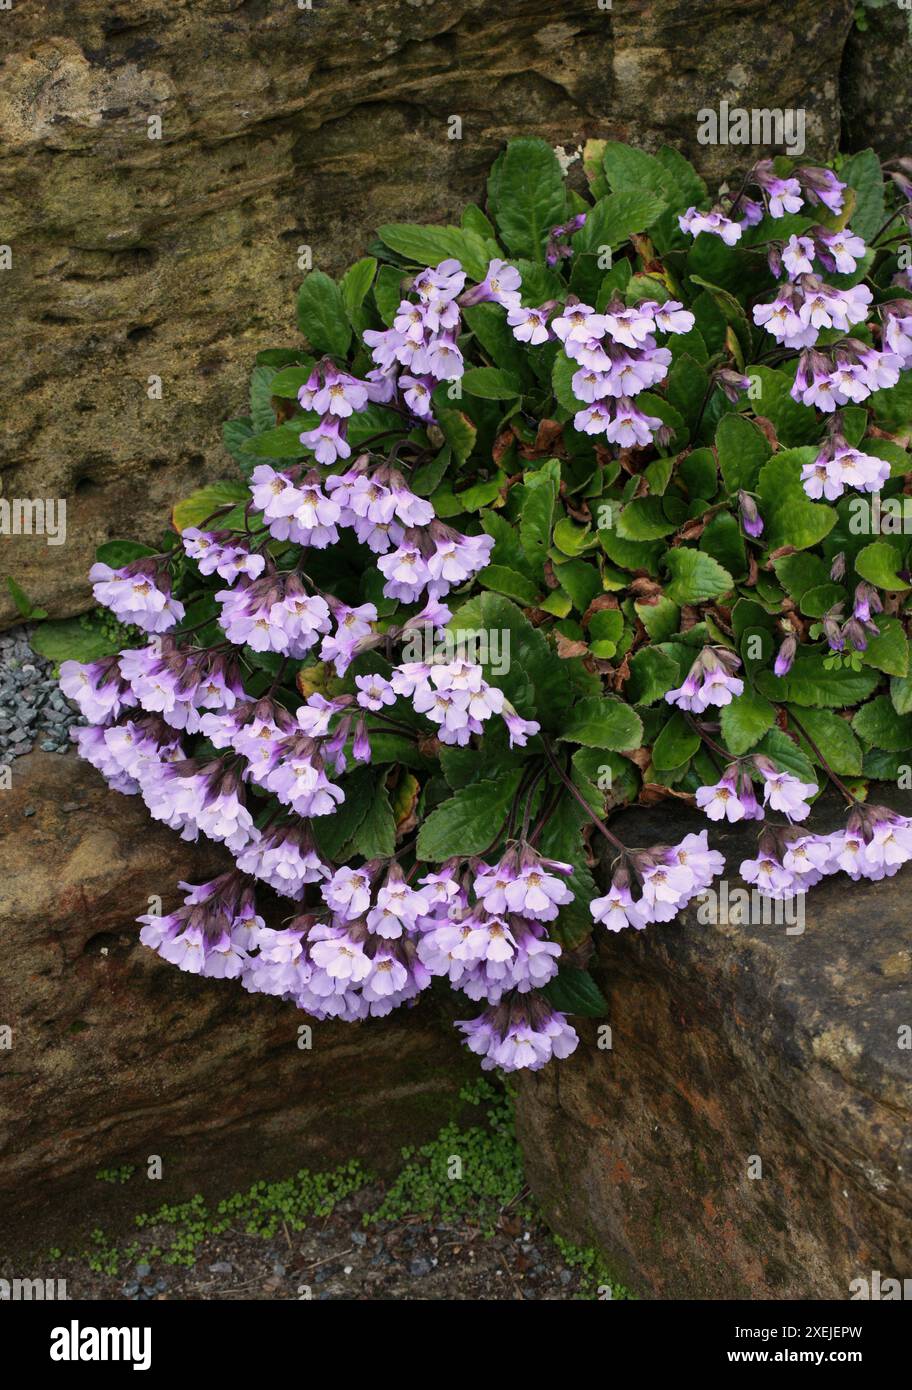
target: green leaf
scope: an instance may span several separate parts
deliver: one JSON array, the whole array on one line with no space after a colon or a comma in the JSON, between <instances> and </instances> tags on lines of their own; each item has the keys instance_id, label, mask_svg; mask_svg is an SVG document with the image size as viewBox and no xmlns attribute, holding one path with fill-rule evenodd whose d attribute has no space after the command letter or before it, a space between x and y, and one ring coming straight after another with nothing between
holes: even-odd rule
<instances>
[{"instance_id":1,"label":"green leaf","mask_svg":"<svg viewBox=\"0 0 912 1390\"><path fill-rule=\"evenodd\" d=\"M681 767L696 753L701 744L700 736L690 725L680 711L674 711L661 730L652 747L652 759L654 767L661 771L669 771Z\"/></svg>"},{"instance_id":2,"label":"green leaf","mask_svg":"<svg viewBox=\"0 0 912 1390\"><path fill-rule=\"evenodd\" d=\"M856 190L856 203L851 215L851 229L866 242L871 241L884 221L884 184L879 159L872 149L857 152L846 159L840 165L840 179Z\"/></svg>"},{"instance_id":3,"label":"green leaf","mask_svg":"<svg viewBox=\"0 0 912 1390\"><path fill-rule=\"evenodd\" d=\"M503 565L491 564L479 573L478 582L482 587L504 595L526 606L535 604L540 594L540 587L529 578Z\"/></svg>"},{"instance_id":4,"label":"green leaf","mask_svg":"<svg viewBox=\"0 0 912 1390\"><path fill-rule=\"evenodd\" d=\"M322 271L313 270L305 279L299 289L297 300L297 324L316 351L344 357L351 340L351 327L345 311L341 290L334 280Z\"/></svg>"},{"instance_id":5,"label":"green leaf","mask_svg":"<svg viewBox=\"0 0 912 1390\"><path fill-rule=\"evenodd\" d=\"M770 757L780 771L790 772L805 783L816 783L818 779L811 763L789 736L776 727L767 733L753 751Z\"/></svg>"},{"instance_id":6,"label":"green leaf","mask_svg":"<svg viewBox=\"0 0 912 1390\"><path fill-rule=\"evenodd\" d=\"M155 553L154 548L136 541L115 539L104 543L96 549L96 561L106 564L115 569L120 568L136 560Z\"/></svg>"},{"instance_id":7,"label":"green leaf","mask_svg":"<svg viewBox=\"0 0 912 1390\"><path fill-rule=\"evenodd\" d=\"M351 315L353 311L362 305L371 288L378 263L374 257L368 256L358 260L346 272L342 279L340 286L343 304L347 313Z\"/></svg>"},{"instance_id":8,"label":"green leaf","mask_svg":"<svg viewBox=\"0 0 912 1390\"><path fill-rule=\"evenodd\" d=\"M314 817L311 824L317 847L327 860L339 862L343 850L349 845L372 805L374 784L374 776L369 768L354 768L341 782L346 797L331 816Z\"/></svg>"},{"instance_id":9,"label":"green leaf","mask_svg":"<svg viewBox=\"0 0 912 1390\"><path fill-rule=\"evenodd\" d=\"M608 1012L608 1003L589 972L569 965L562 965L556 976L547 983L541 991L554 1009L562 1013L595 1017L605 1017Z\"/></svg>"},{"instance_id":10,"label":"green leaf","mask_svg":"<svg viewBox=\"0 0 912 1390\"><path fill-rule=\"evenodd\" d=\"M586 222L573 239L574 253L591 252L598 253L601 247L607 246L613 250L629 239L632 234L645 231L664 211L665 203L661 197L644 189L631 188L600 198L588 213Z\"/></svg>"},{"instance_id":11,"label":"green leaf","mask_svg":"<svg viewBox=\"0 0 912 1390\"><path fill-rule=\"evenodd\" d=\"M909 673L909 645L900 620L891 616L878 615L875 621L880 631L878 636L869 636L867 649L864 654L864 660L866 664L891 676L904 677Z\"/></svg>"},{"instance_id":12,"label":"green leaf","mask_svg":"<svg viewBox=\"0 0 912 1390\"><path fill-rule=\"evenodd\" d=\"M771 446L759 427L743 416L730 412L721 419L716 431L715 441L723 482L729 495L734 495L741 489L753 491L756 487L760 471L771 455Z\"/></svg>"},{"instance_id":13,"label":"green leaf","mask_svg":"<svg viewBox=\"0 0 912 1390\"><path fill-rule=\"evenodd\" d=\"M461 379L462 390L469 395L492 400L512 399L520 394L520 385L518 379L512 373L493 367L468 368Z\"/></svg>"},{"instance_id":14,"label":"green leaf","mask_svg":"<svg viewBox=\"0 0 912 1390\"><path fill-rule=\"evenodd\" d=\"M893 751L901 751L912 747L912 714L898 715L890 699L885 695L881 695L859 708L852 721L852 727L861 739L877 748Z\"/></svg>"},{"instance_id":15,"label":"green leaf","mask_svg":"<svg viewBox=\"0 0 912 1390\"><path fill-rule=\"evenodd\" d=\"M121 638L106 631L98 619L81 617L43 623L30 634L30 644L36 652L58 665L67 660L75 660L85 664L117 653L124 645Z\"/></svg>"},{"instance_id":16,"label":"green leaf","mask_svg":"<svg viewBox=\"0 0 912 1390\"><path fill-rule=\"evenodd\" d=\"M619 751L635 749L641 745L643 729L641 719L630 706L607 697L588 697L576 702L571 709L566 726L560 736L560 741L573 742L588 746Z\"/></svg>"},{"instance_id":17,"label":"green leaf","mask_svg":"<svg viewBox=\"0 0 912 1390\"><path fill-rule=\"evenodd\" d=\"M465 246L464 233L456 226L422 225L406 223L382 225L378 230L378 236L390 248L415 265L423 268L436 266L440 261L454 257L461 259Z\"/></svg>"},{"instance_id":18,"label":"green leaf","mask_svg":"<svg viewBox=\"0 0 912 1390\"><path fill-rule=\"evenodd\" d=\"M888 591L899 592L907 590L911 586L897 573L903 564L901 551L890 542L881 540L870 544L859 552L855 560L855 569L860 577L877 587Z\"/></svg>"},{"instance_id":19,"label":"green leaf","mask_svg":"<svg viewBox=\"0 0 912 1390\"><path fill-rule=\"evenodd\" d=\"M550 543L554 511L560 480L560 464L555 460L550 460L537 472L526 475L523 488L522 507L519 525L520 542L526 559L536 574L543 567Z\"/></svg>"},{"instance_id":20,"label":"green leaf","mask_svg":"<svg viewBox=\"0 0 912 1390\"><path fill-rule=\"evenodd\" d=\"M614 191L628 190L640 193L647 189L666 203L678 192L678 181L676 175L660 163L657 158L623 142L607 141L601 161L609 183Z\"/></svg>"},{"instance_id":21,"label":"green leaf","mask_svg":"<svg viewBox=\"0 0 912 1390\"><path fill-rule=\"evenodd\" d=\"M759 385L759 398L752 401L755 413L770 420L774 427L780 445L790 448L809 444L820 437L820 418L813 409L794 400L789 394L794 380L784 372L760 365L751 365L746 368L746 375Z\"/></svg>"},{"instance_id":22,"label":"green leaf","mask_svg":"<svg viewBox=\"0 0 912 1390\"><path fill-rule=\"evenodd\" d=\"M559 727L575 696L568 674L574 669L574 662L560 659L545 637L509 599L490 592L483 592L470 599L455 612L447 630L456 635L478 633L489 635L488 650L481 648L485 678L502 690L524 718L536 718L546 730ZM490 641L492 633L500 639L497 644Z\"/></svg>"},{"instance_id":23,"label":"green leaf","mask_svg":"<svg viewBox=\"0 0 912 1390\"><path fill-rule=\"evenodd\" d=\"M898 714L903 715L912 713L912 675L908 676L895 678L890 681L890 697L894 708Z\"/></svg>"},{"instance_id":24,"label":"green leaf","mask_svg":"<svg viewBox=\"0 0 912 1390\"><path fill-rule=\"evenodd\" d=\"M617 517L616 533L619 537L630 540L654 540L673 533L677 528L676 523L668 519L663 508L661 497L643 497L635 499L624 507Z\"/></svg>"},{"instance_id":25,"label":"green leaf","mask_svg":"<svg viewBox=\"0 0 912 1390\"><path fill-rule=\"evenodd\" d=\"M712 557L737 579L746 573L747 565L745 547L737 520L730 512L720 511L708 522L698 543L698 548Z\"/></svg>"},{"instance_id":26,"label":"green leaf","mask_svg":"<svg viewBox=\"0 0 912 1390\"><path fill-rule=\"evenodd\" d=\"M180 532L187 527L198 526L219 508L232 503L241 504L241 511L250 498L250 492L243 483L234 481L225 481L208 485L175 504L172 510L172 524L175 530ZM216 519L220 527L225 525L225 516Z\"/></svg>"},{"instance_id":27,"label":"green leaf","mask_svg":"<svg viewBox=\"0 0 912 1390\"><path fill-rule=\"evenodd\" d=\"M544 249L551 227L563 222L566 208L566 192L561 168L554 150L543 139L521 138L510 142L493 167L488 181L488 206L494 217L503 241L511 253L541 262L544 258Z\"/></svg>"},{"instance_id":28,"label":"green leaf","mask_svg":"<svg viewBox=\"0 0 912 1390\"><path fill-rule=\"evenodd\" d=\"M827 763L838 775L854 776L862 774L862 748L848 723L837 715L826 710L800 708L795 715L819 749ZM819 763L819 759L808 743L798 726L793 731L805 753L814 763Z\"/></svg>"},{"instance_id":29,"label":"green leaf","mask_svg":"<svg viewBox=\"0 0 912 1390\"><path fill-rule=\"evenodd\" d=\"M813 707L847 708L856 705L869 696L881 680L880 674L867 668L856 671L844 667L827 669L819 652L809 652L800 647L793 666L787 675L777 678L771 670L758 670L755 676L755 684L760 691L773 701Z\"/></svg>"},{"instance_id":30,"label":"green leaf","mask_svg":"<svg viewBox=\"0 0 912 1390\"><path fill-rule=\"evenodd\" d=\"M367 859L389 857L395 850L395 819L390 804L384 776L377 781L366 815L352 838L352 844L355 852Z\"/></svg>"},{"instance_id":31,"label":"green leaf","mask_svg":"<svg viewBox=\"0 0 912 1390\"><path fill-rule=\"evenodd\" d=\"M790 596L799 603L806 592L829 582L829 570L825 563L816 555L803 552L780 557L773 562L774 571Z\"/></svg>"},{"instance_id":32,"label":"green leaf","mask_svg":"<svg viewBox=\"0 0 912 1390\"><path fill-rule=\"evenodd\" d=\"M242 448L244 455L254 455L263 459L296 459L304 457L308 451L306 446L301 443L300 436L303 431L310 428L313 417L306 418L299 414L293 421L252 436Z\"/></svg>"},{"instance_id":33,"label":"green leaf","mask_svg":"<svg viewBox=\"0 0 912 1390\"><path fill-rule=\"evenodd\" d=\"M724 742L729 751L739 757L750 749L775 725L776 709L770 702L747 687L744 692L732 700L730 704L721 709L721 725Z\"/></svg>"},{"instance_id":34,"label":"green leaf","mask_svg":"<svg viewBox=\"0 0 912 1390\"><path fill-rule=\"evenodd\" d=\"M271 384L277 373L274 368L266 365L255 366L251 375L249 390L250 416L253 430L257 432L270 429L275 425L275 413L271 403Z\"/></svg>"},{"instance_id":35,"label":"green leaf","mask_svg":"<svg viewBox=\"0 0 912 1390\"><path fill-rule=\"evenodd\" d=\"M462 313L465 321L485 352L496 366L517 377L527 368L528 359L522 347L515 338L507 322L506 314L501 306L493 303L482 303L467 307Z\"/></svg>"},{"instance_id":36,"label":"green leaf","mask_svg":"<svg viewBox=\"0 0 912 1390\"><path fill-rule=\"evenodd\" d=\"M727 290L702 278L694 273L689 277L696 284L702 287L712 297L729 327L733 329L745 360L751 356L753 336L751 326L743 307L733 294Z\"/></svg>"},{"instance_id":37,"label":"green leaf","mask_svg":"<svg viewBox=\"0 0 912 1390\"><path fill-rule=\"evenodd\" d=\"M625 694L635 704L649 706L661 698L678 683L678 668L673 659L656 647L644 646L630 660L630 675L625 688Z\"/></svg>"},{"instance_id":38,"label":"green leaf","mask_svg":"<svg viewBox=\"0 0 912 1390\"><path fill-rule=\"evenodd\" d=\"M899 381L895 386L874 392L868 399L867 404L873 408L878 424L888 431L897 432L907 427L912 421L912 373L905 371L900 377ZM876 446L871 452L877 452Z\"/></svg>"},{"instance_id":39,"label":"green leaf","mask_svg":"<svg viewBox=\"0 0 912 1390\"><path fill-rule=\"evenodd\" d=\"M584 403L577 399L572 390L572 378L578 369L578 364L573 362L562 349L555 355L552 371L552 384L555 396L558 402L565 410L575 413L583 408Z\"/></svg>"},{"instance_id":40,"label":"green leaf","mask_svg":"<svg viewBox=\"0 0 912 1390\"><path fill-rule=\"evenodd\" d=\"M785 450L774 455L762 468L758 482L759 507L764 523L763 539L772 550L789 544L799 551L816 545L830 532L836 523L837 514L829 504L812 502L807 496L800 481L800 474L804 465L816 457L817 450L809 447Z\"/></svg>"},{"instance_id":41,"label":"green leaf","mask_svg":"<svg viewBox=\"0 0 912 1390\"><path fill-rule=\"evenodd\" d=\"M457 461L461 464L466 462L474 447L477 434L476 428L465 414L456 410L438 410L437 417L439 426Z\"/></svg>"},{"instance_id":42,"label":"green leaf","mask_svg":"<svg viewBox=\"0 0 912 1390\"><path fill-rule=\"evenodd\" d=\"M270 392L272 396L290 399L297 399L300 388L305 384L313 369L314 364L311 358L307 363L288 366L275 374L270 382ZM275 424L272 420L269 427Z\"/></svg>"},{"instance_id":43,"label":"green leaf","mask_svg":"<svg viewBox=\"0 0 912 1390\"><path fill-rule=\"evenodd\" d=\"M387 327L391 326L403 297L402 285L404 277L403 271L397 267L381 264L373 289L373 297L382 321Z\"/></svg>"},{"instance_id":44,"label":"green leaf","mask_svg":"<svg viewBox=\"0 0 912 1390\"><path fill-rule=\"evenodd\" d=\"M719 597L731 591L734 585L731 574L709 555L688 547L680 547L666 552L665 563L671 577L671 582L665 586L665 596L677 605L692 604Z\"/></svg>"},{"instance_id":45,"label":"green leaf","mask_svg":"<svg viewBox=\"0 0 912 1390\"><path fill-rule=\"evenodd\" d=\"M661 642L678 632L680 620L680 608L663 594L655 603L635 603L635 610L653 642Z\"/></svg>"},{"instance_id":46,"label":"green leaf","mask_svg":"<svg viewBox=\"0 0 912 1390\"><path fill-rule=\"evenodd\" d=\"M7 587L14 604L20 616L28 620L33 619L39 620L47 617L47 611L35 605L18 582L11 576L6 578Z\"/></svg>"},{"instance_id":47,"label":"green leaf","mask_svg":"<svg viewBox=\"0 0 912 1390\"><path fill-rule=\"evenodd\" d=\"M474 855L482 853L499 837L521 777L519 768L494 780L485 780L469 784L440 805L425 820L419 832L416 850L419 859L437 862L456 855Z\"/></svg>"}]
</instances>

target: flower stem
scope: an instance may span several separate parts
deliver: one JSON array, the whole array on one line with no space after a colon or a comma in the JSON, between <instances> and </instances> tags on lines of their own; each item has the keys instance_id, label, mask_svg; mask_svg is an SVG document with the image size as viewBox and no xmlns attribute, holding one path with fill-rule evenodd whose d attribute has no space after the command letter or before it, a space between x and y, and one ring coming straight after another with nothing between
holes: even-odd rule
<instances>
[{"instance_id":1,"label":"flower stem","mask_svg":"<svg viewBox=\"0 0 912 1390\"><path fill-rule=\"evenodd\" d=\"M818 746L806 729L790 709L787 716L811 749L829 779L839 790L850 806L859 804L858 799L834 772L827 762Z\"/></svg>"},{"instance_id":2,"label":"flower stem","mask_svg":"<svg viewBox=\"0 0 912 1390\"><path fill-rule=\"evenodd\" d=\"M601 819L595 815L589 804L572 781L560 764L554 753L548 740L542 735L542 741L546 755L552 767L564 785L586 813L587 816L609 842L626 855L627 847L612 833Z\"/></svg>"}]
</instances>

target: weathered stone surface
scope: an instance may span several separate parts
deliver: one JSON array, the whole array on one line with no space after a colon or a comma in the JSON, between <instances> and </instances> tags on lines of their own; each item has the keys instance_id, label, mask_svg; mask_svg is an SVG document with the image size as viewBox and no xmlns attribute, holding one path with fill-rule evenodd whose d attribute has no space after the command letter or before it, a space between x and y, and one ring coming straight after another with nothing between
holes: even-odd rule
<instances>
[{"instance_id":1,"label":"weathered stone surface","mask_svg":"<svg viewBox=\"0 0 912 1390\"><path fill-rule=\"evenodd\" d=\"M899 1030L908 1024L912 971L908 870L890 881L854 884L839 875L810 892L804 934L787 936L784 926L701 925L691 911L678 923L601 938L597 975L610 1004L611 1050L599 1050L596 1023L581 1027L582 1044L572 1058L521 1080L517 1117L531 1186L558 1231L582 1244L601 1245L623 1280L647 1298L848 1298L850 1281L875 1269L895 1277L908 1276L912 1231L912 1053L899 1046ZM701 818L659 811L626 817L623 830L629 843L650 844L699 828ZM734 866L753 848L753 833L730 830L719 835ZM750 1178L752 1155L762 1160L762 1178Z\"/></svg>"},{"instance_id":2,"label":"weathered stone surface","mask_svg":"<svg viewBox=\"0 0 912 1390\"><path fill-rule=\"evenodd\" d=\"M843 122L846 147L853 151L871 146L884 158L912 154L912 12L891 2L882 8L865 10L866 29L851 29L845 49L842 74Z\"/></svg>"},{"instance_id":3,"label":"weathered stone surface","mask_svg":"<svg viewBox=\"0 0 912 1390\"><path fill-rule=\"evenodd\" d=\"M6 497L66 497L69 511L67 545L49 550L41 537L2 537L2 573L12 573L54 617L79 612L91 604L85 575L97 544L113 535L134 537L160 530L173 499L235 468L219 443L222 420L245 412L246 378L256 350L295 341L293 306L299 245L311 245L316 265L336 272L363 251L377 225L393 220L443 221L483 194L485 172L505 138L534 133L571 149L589 135L628 139L649 147L674 142L710 175L723 175L748 152L696 143L697 113L703 106L804 107L808 114L808 154L822 158L834 152L839 128L837 76L852 0L796 0L758 8L752 0L628 0L610 10L579 0L543 12L540 0L451 0L447 2L316 0L309 10L232 0L50 0L14 6L0 26L0 195L4 209L2 239L12 247L12 269L4 272L2 413L8 441L2 477ZM0 594L0 624L16 620L4 585ZM451 115L462 117L462 139L447 138ZM161 378L162 399L148 397L149 378ZM150 119L159 117L162 138L150 140Z\"/></svg>"},{"instance_id":4,"label":"weathered stone surface","mask_svg":"<svg viewBox=\"0 0 912 1390\"><path fill-rule=\"evenodd\" d=\"M150 822L141 800L110 793L94 770L74 757L31 753L15 765L13 787L0 796L0 1023L12 1026L12 1049L0 1051L0 1220L5 1246L28 1240L39 1222L66 1222L68 1209L83 1218L91 1208L96 1170L133 1162L144 1172L149 1154L162 1155L167 1183L154 1184L150 1205L198 1190L233 1191L256 1179L285 1176L302 1166L321 1168L356 1157L376 1172L395 1165L401 1145L427 1139L457 1110L459 1085L478 1071L436 999L366 1024L317 1023L282 1001L247 994L236 982L205 981L180 973L140 944L134 918L156 893L168 909L179 901L178 879L200 882L227 863L218 846L187 846L172 832ZM298 1027L308 1021L313 1027L312 1050L298 1049Z\"/></svg>"}]
</instances>

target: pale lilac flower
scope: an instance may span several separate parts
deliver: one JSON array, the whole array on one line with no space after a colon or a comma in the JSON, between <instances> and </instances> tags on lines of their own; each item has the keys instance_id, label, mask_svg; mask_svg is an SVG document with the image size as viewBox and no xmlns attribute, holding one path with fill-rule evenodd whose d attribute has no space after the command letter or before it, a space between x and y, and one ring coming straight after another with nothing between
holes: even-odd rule
<instances>
[{"instance_id":1,"label":"pale lilac flower","mask_svg":"<svg viewBox=\"0 0 912 1390\"><path fill-rule=\"evenodd\" d=\"M93 595L98 603L110 609L120 621L139 627L148 632L159 633L167 632L185 617L184 605L172 596L168 579L160 564L154 559L142 558L116 570L99 561L90 568L89 577L93 585Z\"/></svg>"},{"instance_id":2,"label":"pale lilac flower","mask_svg":"<svg viewBox=\"0 0 912 1390\"><path fill-rule=\"evenodd\" d=\"M136 695L121 674L118 656L114 655L85 664L70 659L60 664L59 683L63 694L77 706L85 719L92 724L102 724L117 718L123 710L137 703Z\"/></svg>"},{"instance_id":3,"label":"pale lilac flower","mask_svg":"<svg viewBox=\"0 0 912 1390\"><path fill-rule=\"evenodd\" d=\"M698 211L695 207L691 207L683 214L678 216L678 220L681 230L695 237L702 232L718 236L729 246L734 246L740 239L742 232L742 226L726 217L716 208L707 213Z\"/></svg>"}]
</instances>

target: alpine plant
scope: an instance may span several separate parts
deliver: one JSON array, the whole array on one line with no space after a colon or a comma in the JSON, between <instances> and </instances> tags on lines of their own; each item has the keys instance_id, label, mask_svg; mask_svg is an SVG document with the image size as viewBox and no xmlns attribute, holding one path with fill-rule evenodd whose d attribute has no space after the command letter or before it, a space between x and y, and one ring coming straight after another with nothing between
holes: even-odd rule
<instances>
[{"instance_id":1,"label":"alpine plant","mask_svg":"<svg viewBox=\"0 0 912 1390\"><path fill-rule=\"evenodd\" d=\"M102 546L90 575L96 600L141 635L127 649L61 665L61 686L87 721L74 732L79 751L117 789L188 841L202 836L225 845L225 872L190 886L168 914L141 916L141 941L180 969L292 1001L313 1019L382 1017L443 980L464 999L459 1029L484 1068L535 1069L578 1046L571 1015L603 1013L606 1003L586 968L595 936L673 922L726 868L708 833L716 823L756 822L756 852L739 866L742 878L770 899L794 898L830 875L880 880L912 858L912 822L875 784L906 788L912 747L908 440L912 431L912 289L904 256L912 227L912 164L896 160L885 179L870 151L825 169L768 158L737 174L716 201L681 155L591 141L584 154L588 193L569 188L548 145L517 139L494 164L486 205L467 207L459 227L391 225L338 282L316 269L304 279L296 307L303 342L258 354L247 416L227 423L224 440L240 471L178 503L161 546L119 540ZM673 844L629 845L622 808L668 796L695 806L707 824ZM829 782L848 807L844 825L813 830L814 803Z\"/></svg>"}]
</instances>

